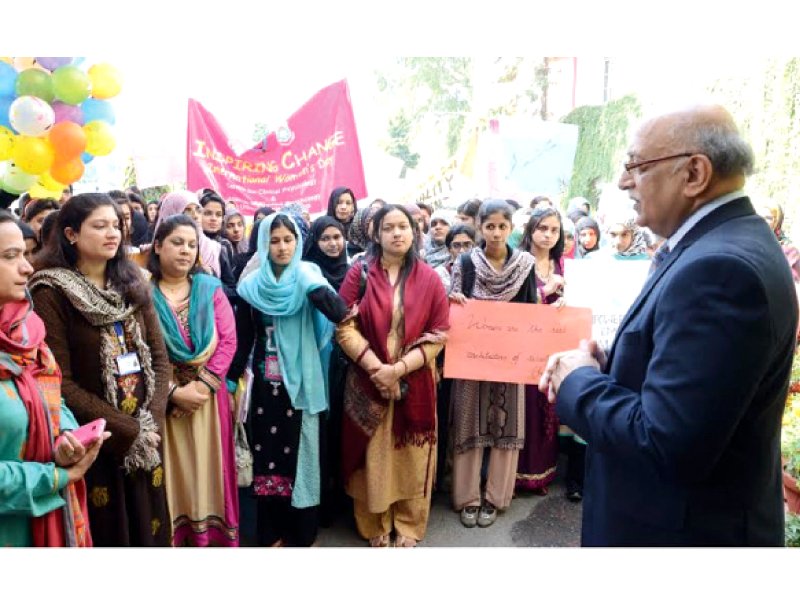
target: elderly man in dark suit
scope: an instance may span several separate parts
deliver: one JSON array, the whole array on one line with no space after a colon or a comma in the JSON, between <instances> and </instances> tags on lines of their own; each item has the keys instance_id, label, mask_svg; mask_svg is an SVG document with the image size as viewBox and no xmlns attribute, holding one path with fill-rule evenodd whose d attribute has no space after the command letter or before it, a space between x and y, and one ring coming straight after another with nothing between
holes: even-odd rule
<instances>
[{"instance_id":1,"label":"elderly man in dark suit","mask_svg":"<svg viewBox=\"0 0 800 600\"><path fill-rule=\"evenodd\" d=\"M664 115L645 122L635 135L618 185L634 200L639 224L668 239L653 259L653 269L641 293L624 318L607 358L594 342L582 342L580 349L552 356L539 386L556 402L560 420L587 441L582 543L588 546L783 546L784 524L779 443L781 418L787 393L798 322L797 299L790 272L778 243L741 190L753 166L752 151L740 136L730 114L719 106L704 106Z\"/></svg>"}]
</instances>

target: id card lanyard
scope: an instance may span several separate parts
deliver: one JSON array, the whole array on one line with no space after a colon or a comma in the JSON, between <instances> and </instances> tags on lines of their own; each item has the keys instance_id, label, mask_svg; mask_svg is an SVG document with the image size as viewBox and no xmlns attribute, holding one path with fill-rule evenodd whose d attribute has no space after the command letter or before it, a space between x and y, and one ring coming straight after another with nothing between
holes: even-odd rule
<instances>
[{"instance_id":1,"label":"id card lanyard","mask_svg":"<svg viewBox=\"0 0 800 600\"><path fill-rule=\"evenodd\" d=\"M114 329L120 346L121 354L116 358L117 366L117 374L121 376L129 375L139 373L141 369L137 354L134 352L128 352L125 340L124 331L121 322L114 322Z\"/></svg>"}]
</instances>

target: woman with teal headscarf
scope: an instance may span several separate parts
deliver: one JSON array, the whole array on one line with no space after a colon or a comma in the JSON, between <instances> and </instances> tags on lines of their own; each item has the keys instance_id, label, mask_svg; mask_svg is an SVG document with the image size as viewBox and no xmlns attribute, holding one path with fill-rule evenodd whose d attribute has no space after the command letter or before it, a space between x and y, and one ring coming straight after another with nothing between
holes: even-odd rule
<instances>
[{"instance_id":1,"label":"woman with teal headscarf","mask_svg":"<svg viewBox=\"0 0 800 600\"><path fill-rule=\"evenodd\" d=\"M327 281L318 266L301 260L303 249L302 235L293 219L285 213L266 216L258 225L257 251L260 266L241 280L236 291L246 304L236 314L239 345L228 375L229 387L240 377L252 352L253 385L248 420L254 463L253 493L257 501L257 535L259 546L309 546L316 540L320 499L320 413L328 409L327 370L334 324L346 316L346 306Z\"/></svg>"}]
</instances>

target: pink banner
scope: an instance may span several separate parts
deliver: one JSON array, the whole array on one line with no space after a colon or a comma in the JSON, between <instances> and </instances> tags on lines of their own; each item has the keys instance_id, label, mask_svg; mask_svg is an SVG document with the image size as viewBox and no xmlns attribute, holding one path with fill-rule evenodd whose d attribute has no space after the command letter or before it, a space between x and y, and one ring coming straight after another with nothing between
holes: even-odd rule
<instances>
[{"instance_id":1,"label":"pink banner","mask_svg":"<svg viewBox=\"0 0 800 600\"><path fill-rule=\"evenodd\" d=\"M187 164L187 188L193 191L204 188L216 189L226 200L234 200L243 214L252 215L258 207L267 206L277 209L291 202L300 202L311 213L326 211L330 191L339 186L350 187L358 200L367 196L360 150L346 79L322 89L288 119L287 125L269 133L266 140L239 155L233 151L223 130L215 118L197 101L190 99L188 109Z\"/></svg>"}]
</instances>

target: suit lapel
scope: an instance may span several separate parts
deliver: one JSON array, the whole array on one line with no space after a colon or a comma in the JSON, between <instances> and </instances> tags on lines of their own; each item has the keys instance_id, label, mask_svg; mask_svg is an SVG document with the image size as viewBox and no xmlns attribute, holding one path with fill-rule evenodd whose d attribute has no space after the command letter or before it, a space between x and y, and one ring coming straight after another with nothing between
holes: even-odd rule
<instances>
[{"instance_id":1,"label":"suit lapel","mask_svg":"<svg viewBox=\"0 0 800 600\"><path fill-rule=\"evenodd\" d=\"M616 347L616 343L620 332L624 330L642 306L655 285L667 272L671 266L689 246L708 232L725 222L731 219L755 214L748 197L743 196L713 211L701 219L679 242L656 271L651 274L646 281L640 293L623 318L618 329L606 363L610 364Z\"/></svg>"}]
</instances>

